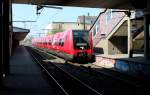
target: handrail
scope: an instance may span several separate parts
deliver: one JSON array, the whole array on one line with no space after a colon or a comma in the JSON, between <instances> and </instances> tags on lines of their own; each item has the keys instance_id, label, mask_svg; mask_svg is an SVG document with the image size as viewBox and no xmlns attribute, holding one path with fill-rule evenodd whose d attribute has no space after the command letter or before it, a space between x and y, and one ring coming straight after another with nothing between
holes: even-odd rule
<instances>
[{"instance_id":1,"label":"handrail","mask_svg":"<svg viewBox=\"0 0 150 95\"><path fill-rule=\"evenodd\" d=\"M144 30L144 25L142 26L136 30L135 31L133 34L133 39Z\"/></svg>"},{"instance_id":2,"label":"handrail","mask_svg":"<svg viewBox=\"0 0 150 95\"><path fill-rule=\"evenodd\" d=\"M92 25L89 30L90 32L91 30L94 26L98 20L101 15L107 11L107 7L103 12L100 12L100 13L93 24Z\"/></svg>"},{"instance_id":3,"label":"handrail","mask_svg":"<svg viewBox=\"0 0 150 95\"><path fill-rule=\"evenodd\" d=\"M106 9L102 12L101 12L93 24L89 30L90 32L92 30L98 20L101 15L107 11L107 9ZM118 22L110 31L113 31L115 28L120 22L122 20L127 16L125 14ZM98 42L97 40L95 46L102 38L106 38L111 32L108 33L108 34L103 37L98 39ZM99 34L101 32L96 33Z\"/></svg>"}]
</instances>

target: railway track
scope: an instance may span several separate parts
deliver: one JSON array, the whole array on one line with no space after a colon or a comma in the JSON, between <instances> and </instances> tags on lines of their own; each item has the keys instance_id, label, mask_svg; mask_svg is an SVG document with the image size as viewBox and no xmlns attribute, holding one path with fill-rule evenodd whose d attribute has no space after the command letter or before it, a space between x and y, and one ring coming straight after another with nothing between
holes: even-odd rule
<instances>
[{"instance_id":1,"label":"railway track","mask_svg":"<svg viewBox=\"0 0 150 95\"><path fill-rule=\"evenodd\" d=\"M93 64L80 64L76 63L76 64L71 62L67 62L71 65L75 65L80 67L84 69L86 69L86 71L91 73L92 72L97 74L106 75L104 76L109 77L113 79L121 82L125 84L137 87L141 87L139 86L143 85L144 82L148 82L149 81L143 78L139 78L129 75L128 75L124 73L119 72L114 70L109 69L99 66L97 66ZM61 58L54 55L49 55L52 56L56 58L60 58L58 59L63 60L63 64L65 61L65 60ZM100 68L102 69L99 69Z\"/></svg>"},{"instance_id":2,"label":"railway track","mask_svg":"<svg viewBox=\"0 0 150 95\"><path fill-rule=\"evenodd\" d=\"M141 92L144 92L139 89L144 86L141 86L142 82L136 79L118 72L103 68L98 67L93 64L73 64L71 63L64 66L64 64L54 64L61 69L66 72L68 72L72 75L73 75L82 81L86 84L90 85L90 87L95 88L97 92L101 92L102 94L107 95L111 93L111 95L115 95L118 94L116 88L118 88L118 91L123 91L118 93L124 95L132 94L133 95L140 95ZM64 63L66 61L61 58L59 59L63 61L61 62ZM52 56L56 58L60 58L55 56L50 54ZM45 56L49 57L47 55L47 54L42 55ZM127 92L123 93L121 93L125 90ZM41 51L39 52L43 52L47 53L45 51ZM137 91L137 87L138 89L140 91ZM58 63L60 62L55 62ZM54 67L49 67L52 68ZM113 87L114 84L114 89ZM81 76L83 77L80 77ZM111 88L113 89L110 89ZM113 94L114 93L116 94Z\"/></svg>"},{"instance_id":3,"label":"railway track","mask_svg":"<svg viewBox=\"0 0 150 95\"><path fill-rule=\"evenodd\" d=\"M85 65L80 65L80 67L82 67L84 69L88 69L89 72L92 72L97 74L104 75L107 77L111 78L119 82L121 82L125 85L129 85L135 87L139 87L143 86L143 83L144 85L147 81L148 83L148 81L144 79L140 79L133 77L133 76L118 72L119 71L112 70L99 66L93 65L95 64L91 64L87 66ZM99 69L100 68L102 69Z\"/></svg>"},{"instance_id":4,"label":"railway track","mask_svg":"<svg viewBox=\"0 0 150 95\"><path fill-rule=\"evenodd\" d=\"M80 80L69 73L63 70L63 69L56 65L50 62L47 62L49 63L42 61L46 59L45 58L44 56L40 54L36 51L28 47L27 48L30 52L32 56L37 63L39 63L39 64L42 68L47 74L49 77L53 79L53 80L57 85L57 87L60 93L60 95L84 95L82 94L91 95L102 95L102 94L89 86L81 81Z\"/></svg>"},{"instance_id":5,"label":"railway track","mask_svg":"<svg viewBox=\"0 0 150 95\"><path fill-rule=\"evenodd\" d=\"M118 91L124 92L124 93L121 93L119 92L121 95L140 95L146 92L149 93L147 86L148 88L149 86L149 82L147 79L146 82L143 78L143 80L132 77L125 74L119 73L115 71L110 70L103 68L102 67L97 69L97 67L93 64L88 64L86 65L76 64L79 65L80 69L84 69L81 71L84 71L90 74L92 75L90 76L94 76L96 77L91 80L95 80L93 79L98 78L99 81L97 82L97 84L101 84L101 85L104 83L99 82L100 81L102 81L106 79L107 80L103 82L106 82L106 86L108 81L111 85L111 81L112 83L112 85L107 87L109 88L109 87L113 89L117 88L118 88L118 89ZM118 95L118 92L115 91L109 90L104 90L108 88L104 88L102 86L105 95L107 95L111 93L107 93L107 91L113 91L111 92L116 94L112 94L110 95L115 95L117 94ZM100 87L101 86L96 87L97 85L94 84L94 82L90 83L92 84L88 84L91 86L96 88L94 89L96 89ZM113 82L117 83L118 84L113 84ZM92 68L95 67L96 67L96 68ZM85 81L87 80L82 80ZM125 92L123 91L127 91ZM104 78L101 78L102 77ZM119 88L118 87L120 87L120 88ZM121 88L123 88L121 89L120 89Z\"/></svg>"}]
</instances>

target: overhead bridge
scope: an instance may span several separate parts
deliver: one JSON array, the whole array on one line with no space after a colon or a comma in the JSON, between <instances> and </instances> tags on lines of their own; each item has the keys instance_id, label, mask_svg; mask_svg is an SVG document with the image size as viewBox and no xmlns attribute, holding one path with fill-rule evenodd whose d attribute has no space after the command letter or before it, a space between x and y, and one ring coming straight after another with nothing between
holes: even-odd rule
<instances>
[{"instance_id":1,"label":"overhead bridge","mask_svg":"<svg viewBox=\"0 0 150 95\"><path fill-rule=\"evenodd\" d=\"M120 9L142 9L147 7L149 5L147 5L148 0L12 0L12 3L23 4L41 5L52 5L65 6L69 6L84 7L102 8Z\"/></svg>"}]
</instances>

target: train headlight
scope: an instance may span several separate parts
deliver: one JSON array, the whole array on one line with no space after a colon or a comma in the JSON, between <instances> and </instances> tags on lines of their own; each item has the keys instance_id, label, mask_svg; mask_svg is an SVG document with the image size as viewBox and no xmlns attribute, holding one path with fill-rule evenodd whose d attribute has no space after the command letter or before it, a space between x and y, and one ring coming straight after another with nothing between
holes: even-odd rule
<instances>
[{"instance_id":1,"label":"train headlight","mask_svg":"<svg viewBox=\"0 0 150 95\"><path fill-rule=\"evenodd\" d=\"M79 47L83 50L84 50L84 47Z\"/></svg>"}]
</instances>

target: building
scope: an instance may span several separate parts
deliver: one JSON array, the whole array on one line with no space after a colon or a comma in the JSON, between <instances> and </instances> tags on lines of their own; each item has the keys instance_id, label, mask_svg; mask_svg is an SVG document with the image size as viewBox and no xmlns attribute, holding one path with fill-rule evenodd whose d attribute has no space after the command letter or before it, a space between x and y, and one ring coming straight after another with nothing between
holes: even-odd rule
<instances>
[{"instance_id":1,"label":"building","mask_svg":"<svg viewBox=\"0 0 150 95\"><path fill-rule=\"evenodd\" d=\"M89 30L95 21L97 17L95 16L78 16L77 22L52 22L51 24L47 25L45 29L45 33L48 33L49 31L49 34L57 32L61 31L60 32L65 30L68 29L73 29L77 30L80 29Z\"/></svg>"},{"instance_id":2,"label":"building","mask_svg":"<svg viewBox=\"0 0 150 95\"><path fill-rule=\"evenodd\" d=\"M80 23L93 24L95 21L97 17L98 16L89 16L89 13L88 16L82 15L84 16L78 16L77 22Z\"/></svg>"},{"instance_id":3,"label":"building","mask_svg":"<svg viewBox=\"0 0 150 95\"><path fill-rule=\"evenodd\" d=\"M130 54L131 52L132 51L136 51L143 50L144 40L144 22L143 18L136 18L135 11L131 11L131 15L129 17L124 11L128 12L125 10L117 10L109 9L106 11L100 15L99 15L98 19L94 24L91 29L90 32L92 32L93 38L93 45L97 52L101 54L109 55L120 54Z\"/></svg>"}]
</instances>

